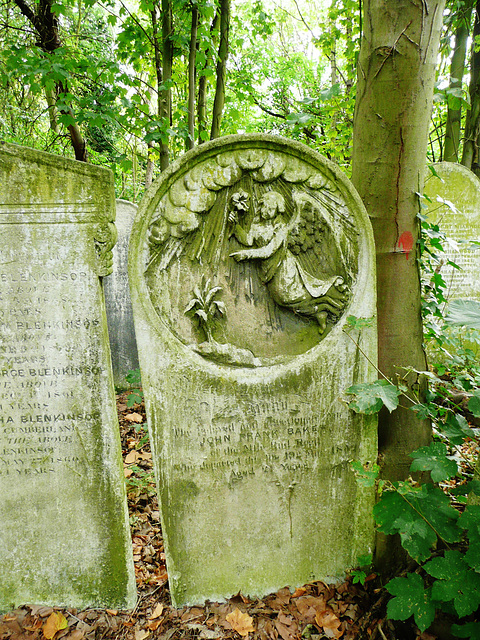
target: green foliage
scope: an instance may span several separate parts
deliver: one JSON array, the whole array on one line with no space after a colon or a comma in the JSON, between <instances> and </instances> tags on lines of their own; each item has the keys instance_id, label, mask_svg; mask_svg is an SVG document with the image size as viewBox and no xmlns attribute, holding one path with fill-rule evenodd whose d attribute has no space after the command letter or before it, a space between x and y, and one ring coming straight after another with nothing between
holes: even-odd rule
<instances>
[{"instance_id":1,"label":"green foliage","mask_svg":"<svg viewBox=\"0 0 480 640\"><path fill-rule=\"evenodd\" d=\"M141 387L141 378L140 369L136 369L128 372L124 379L129 383L130 387L127 397L127 407L130 408L136 404L140 404L144 400L144 395L143 391Z\"/></svg>"},{"instance_id":2,"label":"green foliage","mask_svg":"<svg viewBox=\"0 0 480 640\"><path fill-rule=\"evenodd\" d=\"M377 464L373 464L369 463L363 464L360 461L356 460L350 463L352 469L355 474L356 480L359 485L366 487L371 487L375 485L379 472L379 467Z\"/></svg>"},{"instance_id":3,"label":"green foliage","mask_svg":"<svg viewBox=\"0 0 480 640\"><path fill-rule=\"evenodd\" d=\"M433 622L435 614L435 606L432 601L429 589L425 589L423 580L417 573L410 573L405 577L397 577L390 581L386 586L387 590L395 597L388 602L387 613L389 617L398 620L405 620L413 615L416 623L421 632L425 631Z\"/></svg>"},{"instance_id":4,"label":"green foliage","mask_svg":"<svg viewBox=\"0 0 480 640\"><path fill-rule=\"evenodd\" d=\"M415 459L411 466L411 471L430 471L431 478L435 482L440 482L448 479L456 475L458 468L456 461L447 457L447 448L445 444L441 442L433 442L427 447L422 447L410 455Z\"/></svg>"},{"instance_id":5,"label":"green foliage","mask_svg":"<svg viewBox=\"0 0 480 640\"><path fill-rule=\"evenodd\" d=\"M430 575L437 579L432 585L432 598L439 602L452 602L459 617L463 617L475 612L480 605L480 574L471 569L465 557L458 549L444 551L444 556L435 558L425 564L423 568Z\"/></svg>"},{"instance_id":6,"label":"green foliage","mask_svg":"<svg viewBox=\"0 0 480 640\"><path fill-rule=\"evenodd\" d=\"M154 496L156 491L154 474L153 470L147 471L136 465L132 465L128 468L134 473L125 480L127 488L127 490L137 489L141 493L145 493L149 496Z\"/></svg>"},{"instance_id":7,"label":"green foliage","mask_svg":"<svg viewBox=\"0 0 480 640\"><path fill-rule=\"evenodd\" d=\"M437 543L437 537L448 543L458 542L461 536L456 524L458 513L450 504L450 500L441 489L430 484L416 486L406 482L396 482L390 484L387 490L383 492L379 501L374 508L374 514L379 531L389 535L400 534L402 545L413 559L421 563L429 558L432 547Z\"/></svg>"},{"instance_id":8,"label":"green foliage","mask_svg":"<svg viewBox=\"0 0 480 640\"><path fill-rule=\"evenodd\" d=\"M346 391L347 393L355 396L355 399L349 402L349 407L358 413L371 414L378 412L384 406L391 412L398 406L399 398L402 392L398 387L390 383L388 380L383 379L370 383L364 383L351 386Z\"/></svg>"},{"instance_id":9,"label":"green foliage","mask_svg":"<svg viewBox=\"0 0 480 640\"><path fill-rule=\"evenodd\" d=\"M480 640L480 622L470 622L463 625L454 624L451 629L452 633L456 636L460 638L469 638L472 640Z\"/></svg>"},{"instance_id":10,"label":"green foliage","mask_svg":"<svg viewBox=\"0 0 480 640\"><path fill-rule=\"evenodd\" d=\"M359 556L357 560L359 568L351 571L350 574L352 578L352 583L355 584L359 583L363 586L365 583L368 576L367 572L371 566L373 561L373 557L372 554L364 554L366 555Z\"/></svg>"}]
</instances>

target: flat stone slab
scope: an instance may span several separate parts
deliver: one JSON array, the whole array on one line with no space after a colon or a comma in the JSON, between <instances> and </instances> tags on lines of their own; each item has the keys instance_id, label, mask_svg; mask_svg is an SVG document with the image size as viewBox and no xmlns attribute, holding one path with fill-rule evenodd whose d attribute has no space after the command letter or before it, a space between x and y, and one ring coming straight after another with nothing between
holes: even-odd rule
<instances>
[{"instance_id":1,"label":"flat stone slab","mask_svg":"<svg viewBox=\"0 0 480 640\"><path fill-rule=\"evenodd\" d=\"M111 271L113 245L115 241L113 177L111 171L13 145L0 144L0 227L4 239L0 249L0 322L2 339L0 345L0 610L9 610L25 602L77 608L91 607L130 608L135 605L136 594L133 561L103 294L100 279Z\"/></svg>"},{"instance_id":2,"label":"flat stone slab","mask_svg":"<svg viewBox=\"0 0 480 640\"><path fill-rule=\"evenodd\" d=\"M131 229L138 207L133 203L120 199L116 199L116 218L115 222L118 233L118 238L113 250L113 271L104 281L104 290L108 327L112 358L112 364L115 387L122 390L128 387L125 377L129 372L139 367L128 278L128 247Z\"/></svg>"},{"instance_id":3,"label":"flat stone slab","mask_svg":"<svg viewBox=\"0 0 480 640\"><path fill-rule=\"evenodd\" d=\"M374 491L357 485L350 464L353 459L369 465L377 459L376 418L350 412L342 394L349 385L376 379L376 373L363 354L376 362L375 291L375 256L370 222L357 193L336 166L303 145L274 136L245 135L224 137L193 150L173 164L144 196L131 234L129 262L133 310L159 496L171 595L176 606L223 599L241 591L248 596L262 596L286 585L295 587L312 580L334 581L357 563L358 556L372 550ZM348 328L348 315L371 319L363 331Z\"/></svg>"},{"instance_id":4,"label":"flat stone slab","mask_svg":"<svg viewBox=\"0 0 480 640\"><path fill-rule=\"evenodd\" d=\"M433 165L435 172L439 177L429 174L425 182L424 192L431 200L426 210L429 220L439 225L440 229L450 238L458 243L458 249L448 244L444 246L445 258L452 261L459 266L460 270L445 265L441 272L447 284L447 295L449 299L462 298L469 298L480 300L480 249L469 249L470 241L480 242L480 181L474 173L462 165L448 162L440 162Z\"/></svg>"}]
</instances>

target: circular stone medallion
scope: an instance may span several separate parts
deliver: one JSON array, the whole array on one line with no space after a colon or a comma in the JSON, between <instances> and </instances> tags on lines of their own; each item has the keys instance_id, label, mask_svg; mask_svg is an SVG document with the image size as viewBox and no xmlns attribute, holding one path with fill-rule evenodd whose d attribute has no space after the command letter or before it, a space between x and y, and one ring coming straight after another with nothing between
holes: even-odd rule
<instances>
[{"instance_id":1,"label":"circular stone medallion","mask_svg":"<svg viewBox=\"0 0 480 640\"><path fill-rule=\"evenodd\" d=\"M144 198L137 220L141 222L141 249L144 284L155 313L179 340L206 359L226 365L247 367L266 366L285 361L314 347L327 335L347 311L358 280L359 258L358 220L365 215L352 186L334 165L306 147L279 137L260 135L242 135L219 139L190 151L163 173Z\"/></svg>"}]
</instances>

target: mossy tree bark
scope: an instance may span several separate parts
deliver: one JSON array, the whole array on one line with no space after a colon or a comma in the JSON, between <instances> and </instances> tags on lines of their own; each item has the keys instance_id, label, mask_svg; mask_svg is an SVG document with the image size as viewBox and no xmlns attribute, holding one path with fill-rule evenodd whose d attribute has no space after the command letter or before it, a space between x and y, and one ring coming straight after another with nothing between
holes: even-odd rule
<instances>
[{"instance_id":1,"label":"mossy tree bark","mask_svg":"<svg viewBox=\"0 0 480 640\"><path fill-rule=\"evenodd\" d=\"M162 43L162 83L163 89L159 89L159 107L158 111L159 119L165 123L165 129L166 131L171 127L172 109L171 86L173 59L173 47L172 43L173 27L172 5L171 0L161 0ZM160 145L160 167L162 171L168 167L169 163L169 137L166 132Z\"/></svg>"},{"instance_id":2,"label":"mossy tree bark","mask_svg":"<svg viewBox=\"0 0 480 640\"><path fill-rule=\"evenodd\" d=\"M417 247L419 202L417 192L422 194L428 131L432 105L436 58L438 50L444 0L364 0L364 29L357 71L358 79L353 142L353 180L371 218L376 243L377 265L379 370L395 382L401 377L415 395L422 391L422 377L414 371L426 370L426 360L423 348L419 268ZM400 408L390 414L386 412L379 415L379 442L381 457L382 476L392 480L408 477L411 460L408 453L429 442L431 431L429 423L418 419L416 414L407 408Z\"/></svg>"},{"instance_id":3,"label":"mossy tree bark","mask_svg":"<svg viewBox=\"0 0 480 640\"><path fill-rule=\"evenodd\" d=\"M207 68L212 62L213 50L209 47L206 52L206 59L198 81L197 119L198 133L198 144L205 142L208 138L207 125L206 127L207 115L207 91L208 85L206 72ZM210 35L212 42L215 34L217 32L220 19L220 12L218 8L210 26Z\"/></svg>"},{"instance_id":4,"label":"mossy tree bark","mask_svg":"<svg viewBox=\"0 0 480 640\"><path fill-rule=\"evenodd\" d=\"M458 18L459 21L455 30L454 48L451 62L450 73L450 81L449 85L450 89L461 89L464 74L467 44L470 31L470 25L473 6L471 0L463 6ZM460 142L461 120L462 110L460 105L459 109L448 106L443 160L451 162L460 162L461 156L459 152Z\"/></svg>"},{"instance_id":5,"label":"mossy tree bark","mask_svg":"<svg viewBox=\"0 0 480 640\"><path fill-rule=\"evenodd\" d=\"M186 141L186 146L187 150L193 148L195 143L195 105L196 83L196 68L195 64L197 44L197 35L199 19L198 5L192 4L191 11L191 25L189 51L188 72L188 104L187 108L188 114L188 137Z\"/></svg>"},{"instance_id":6,"label":"mossy tree bark","mask_svg":"<svg viewBox=\"0 0 480 640\"><path fill-rule=\"evenodd\" d=\"M475 8L475 18L472 39L472 45L470 67L470 83L469 88L471 107L467 114L465 128L465 139L463 149L461 164L470 169L480 176L479 142L480 134L480 51L475 51L475 38L480 36L480 0L477 0Z\"/></svg>"},{"instance_id":7,"label":"mossy tree bark","mask_svg":"<svg viewBox=\"0 0 480 640\"><path fill-rule=\"evenodd\" d=\"M225 98L226 66L228 54L229 42L230 12L231 0L220 0L220 37L217 66L216 69L216 88L212 116L212 122L210 138L212 139L217 138L220 134L220 125L223 113Z\"/></svg>"}]
</instances>

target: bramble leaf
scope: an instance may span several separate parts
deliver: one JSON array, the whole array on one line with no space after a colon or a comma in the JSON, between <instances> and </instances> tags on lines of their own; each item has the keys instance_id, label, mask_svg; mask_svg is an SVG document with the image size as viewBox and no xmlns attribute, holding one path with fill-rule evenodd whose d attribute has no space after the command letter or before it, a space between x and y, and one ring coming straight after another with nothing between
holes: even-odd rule
<instances>
[{"instance_id":1,"label":"bramble leaf","mask_svg":"<svg viewBox=\"0 0 480 640\"><path fill-rule=\"evenodd\" d=\"M405 620L413 615L416 623L421 632L425 631L433 622L435 614L435 607L431 601L429 590L425 590L422 578L417 573L410 573L405 577L397 577L390 581L386 586L387 590L395 597L388 602L387 609L387 616L396 620Z\"/></svg>"},{"instance_id":2,"label":"bramble leaf","mask_svg":"<svg viewBox=\"0 0 480 640\"><path fill-rule=\"evenodd\" d=\"M475 389L473 393L473 395L470 399L468 403L468 407L469 411L471 411L475 417L480 417L480 389Z\"/></svg>"},{"instance_id":3,"label":"bramble leaf","mask_svg":"<svg viewBox=\"0 0 480 640\"><path fill-rule=\"evenodd\" d=\"M438 579L432 586L432 597L436 600L443 602L449 602L453 600L454 607L460 617L474 613L480 604L480 575L468 567L461 552L457 550L447 550L443 557L437 557L423 565L426 572Z\"/></svg>"},{"instance_id":4,"label":"bramble leaf","mask_svg":"<svg viewBox=\"0 0 480 640\"><path fill-rule=\"evenodd\" d=\"M450 504L449 499L441 489L430 484L425 484L420 487L412 487L406 483L393 483L395 491L385 491L376 505L373 512L380 531L387 534L399 533L402 545L414 560L418 562L426 561L429 557L431 548L437 540L437 533L445 542L455 542L459 540L461 532L455 524L459 514Z\"/></svg>"},{"instance_id":5,"label":"bramble leaf","mask_svg":"<svg viewBox=\"0 0 480 640\"><path fill-rule=\"evenodd\" d=\"M384 404L391 413L398 405L398 398L402 393L397 387L386 380L378 380L372 383L363 383L349 387L346 392L356 396L356 399L349 403L350 408L359 413L370 414L378 412Z\"/></svg>"},{"instance_id":6,"label":"bramble leaf","mask_svg":"<svg viewBox=\"0 0 480 640\"><path fill-rule=\"evenodd\" d=\"M477 571L480 571L480 505L468 505L458 521L460 527L467 530L469 541L469 546L464 558L470 567Z\"/></svg>"},{"instance_id":7,"label":"bramble leaf","mask_svg":"<svg viewBox=\"0 0 480 640\"><path fill-rule=\"evenodd\" d=\"M472 437L472 432L467 421L463 415L459 414L449 414L444 425L441 426L442 433L446 436L453 445L461 445L466 437Z\"/></svg>"},{"instance_id":8,"label":"bramble leaf","mask_svg":"<svg viewBox=\"0 0 480 640\"><path fill-rule=\"evenodd\" d=\"M413 471L430 471L431 477L434 482L440 482L455 476L458 471L457 463L447 457L447 449L445 444L441 442L433 442L428 446L422 447L410 454L414 459L409 470Z\"/></svg>"}]
</instances>

